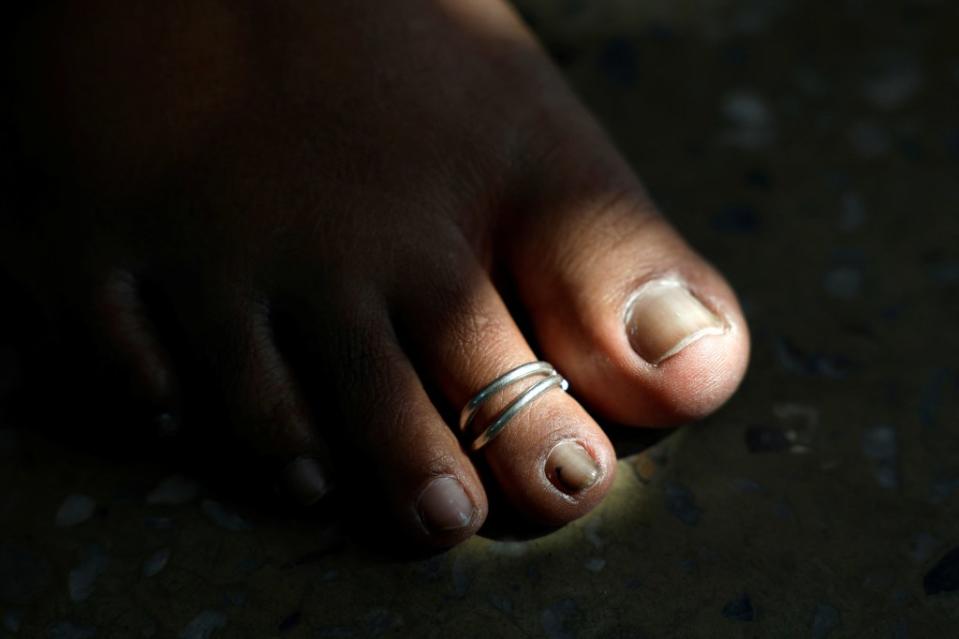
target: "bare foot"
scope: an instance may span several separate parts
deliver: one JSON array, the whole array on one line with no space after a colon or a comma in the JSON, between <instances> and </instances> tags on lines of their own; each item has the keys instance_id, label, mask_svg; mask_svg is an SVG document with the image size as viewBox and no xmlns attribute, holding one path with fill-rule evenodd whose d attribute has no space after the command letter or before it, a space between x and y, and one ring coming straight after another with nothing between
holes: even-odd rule
<instances>
[{"instance_id":1,"label":"bare foot","mask_svg":"<svg viewBox=\"0 0 959 639\"><path fill-rule=\"evenodd\" d=\"M209 395L223 406L234 436L266 462L285 461L285 482L305 504L322 497L333 475L343 483L360 474L376 477L402 529L419 542L445 547L470 537L487 517L487 496L475 464L482 459L514 506L534 520L557 524L581 517L600 501L612 483L616 455L589 412L635 426L667 425L702 417L719 407L740 383L748 358L748 331L733 293L722 277L681 239L650 202L640 184L508 5L496 0L328 0L324 2L85 3L49 8L21 30L18 137L28 165L44 186L29 208L10 213L3 244L5 267L66 321L87 325L152 407L191 426L189 407ZM457 437L459 408L490 381L518 365L545 358L570 381L577 398L553 388L525 407L493 441L474 454L469 445L504 403L524 389L518 384L479 414L476 431ZM535 351L517 325L528 322Z\"/></svg>"}]
</instances>

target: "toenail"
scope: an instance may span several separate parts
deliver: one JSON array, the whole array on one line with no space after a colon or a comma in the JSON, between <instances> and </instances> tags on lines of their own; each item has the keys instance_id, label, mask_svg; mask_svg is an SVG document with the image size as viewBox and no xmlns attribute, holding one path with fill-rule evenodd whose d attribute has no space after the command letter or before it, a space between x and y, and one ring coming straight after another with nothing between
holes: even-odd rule
<instances>
[{"instance_id":1,"label":"toenail","mask_svg":"<svg viewBox=\"0 0 959 639\"><path fill-rule=\"evenodd\" d=\"M311 506L324 497L330 491L330 484L322 467L316 459L302 455L286 465L281 472L280 485L286 494L302 506Z\"/></svg>"},{"instance_id":2,"label":"toenail","mask_svg":"<svg viewBox=\"0 0 959 639\"><path fill-rule=\"evenodd\" d=\"M442 533L466 528L472 521L475 513L475 508L460 482L456 478L449 476L435 478L422 492L418 501L419 514L424 525L429 533Z\"/></svg>"},{"instance_id":3,"label":"toenail","mask_svg":"<svg viewBox=\"0 0 959 639\"><path fill-rule=\"evenodd\" d=\"M601 475L601 471L598 464L580 444L572 441L559 443L551 452L546 463L546 472L551 481L561 490L566 493L571 494L583 491L595 484Z\"/></svg>"},{"instance_id":4,"label":"toenail","mask_svg":"<svg viewBox=\"0 0 959 639\"><path fill-rule=\"evenodd\" d=\"M704 336L722 334L725 330L725 323L710 310L678 280L664 279L647 283L639 289L629 304L626 315L627 334L633 348L644 360L656 365L675 355Z\"/></svg>"}]
</instances>

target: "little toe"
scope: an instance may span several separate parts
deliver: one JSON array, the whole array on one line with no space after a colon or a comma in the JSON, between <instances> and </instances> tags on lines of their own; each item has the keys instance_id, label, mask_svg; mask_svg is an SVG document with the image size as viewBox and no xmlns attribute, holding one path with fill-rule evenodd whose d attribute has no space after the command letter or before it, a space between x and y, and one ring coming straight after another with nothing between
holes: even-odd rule
<instances>
[{"instance_id":1,"label":"little toe","mask_svg":"<svg viewBox=\"0 0 959 639\"><path fill-rule=\"evenodd\" d=\"M172 360L151 317L151 312L143 298L140 284L131 272L119 269L111 272L95 290L92 313L89 323L95 335L94 341L102 347L105 357L110 359L118 379L123 379L129 386L130 393L141 407L152 414L155 434L161 436L171 433L179 408L178 384Z\"/></svg>"},{"instance_id":2,"label":"little toe","mask_svg":"<svg viewBox=\"0 0 959 639\"><path fill-rule=\"evenodd\" d=\"M175 352L175 363L183 384L184 419L205 427L191 434L202 437L202 451L217 454L217 462L208 466L230 478L240 478L255 491L277 492L293 506L312 506L328 494L332 486L329 453L325 441L318 431L299 384L275 342L268 306L253 289L222 284L214 287L178 285L179 294L168 296L183 344Z\"/></svg>"}]
</instances>

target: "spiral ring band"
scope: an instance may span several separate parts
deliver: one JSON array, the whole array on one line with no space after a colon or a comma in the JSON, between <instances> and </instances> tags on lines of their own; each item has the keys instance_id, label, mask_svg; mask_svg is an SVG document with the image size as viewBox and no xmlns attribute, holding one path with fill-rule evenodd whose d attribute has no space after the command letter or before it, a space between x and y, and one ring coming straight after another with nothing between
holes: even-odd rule
<instances>
[{"instance_id":1,"label":"spiral ring band","mask_svg":"<svg viewBox=\"0 0 959 639\"><path fill-rule=\"evenodd\" d=\"M569 388L568 381L561 376L552 365L544 361L535 361L515 368L497 378L477 393L466 405L460 413L460 431L465 432L470 431L478 412L489 399L516 383L536 375L545 375L543 379L527 389L508 404L471 444L470 448L475 451L489 443L503 431L515 415L541 395L554 387L558 387L565 391Z\"/></svg>"}]
</instances>

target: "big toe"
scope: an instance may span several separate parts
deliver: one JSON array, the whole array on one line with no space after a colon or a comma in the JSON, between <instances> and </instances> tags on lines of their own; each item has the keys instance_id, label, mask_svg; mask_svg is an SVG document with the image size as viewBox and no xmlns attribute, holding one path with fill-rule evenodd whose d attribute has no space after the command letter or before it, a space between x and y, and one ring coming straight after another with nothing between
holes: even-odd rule
<instances>
[{"instance_id":1,"label":"big toe","mask_svg":"<svg viewBox=\"0 0 959 639\"><path fill-rule=\"evenodd\" d=\"M592 163L582 152L556 172L567 178L546 180L548 195L535 200L510 246L511 263L519 291L546 356L565 371L587 404L611 420L628 425L670 425L703 417L717 409L732 395L745 374L749 353L749 332L735 295L725 279L682 239L658 211L615 153L600 143L600 159Z\"/></svg>"}]
</instances>

